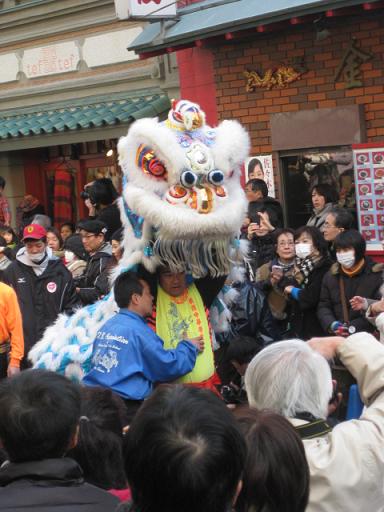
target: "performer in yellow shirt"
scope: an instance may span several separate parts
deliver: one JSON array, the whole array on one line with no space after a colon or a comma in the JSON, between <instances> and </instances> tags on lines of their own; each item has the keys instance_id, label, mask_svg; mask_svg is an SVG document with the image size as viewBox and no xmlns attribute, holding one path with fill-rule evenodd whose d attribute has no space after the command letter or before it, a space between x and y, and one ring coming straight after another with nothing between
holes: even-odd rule
<instances>
[{"instance_id":1,"label":"performer in yellow shirt","mask_svg":"<svg viewBox=\"0 0 384 512\"><path fill-rule=\"evenodd\" d=\"M14 375L20 371L20 362L24 355L24 339L23 334L22 319L16 293L10 286L0 282L0 378Z\"/></svg>"}]
</instances>

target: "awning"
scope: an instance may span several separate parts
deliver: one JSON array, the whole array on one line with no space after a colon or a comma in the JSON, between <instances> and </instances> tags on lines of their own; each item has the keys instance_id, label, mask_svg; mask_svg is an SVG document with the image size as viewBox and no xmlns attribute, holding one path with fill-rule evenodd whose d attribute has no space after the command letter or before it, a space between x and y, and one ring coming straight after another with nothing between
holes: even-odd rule
<instances>
[{"instance_id":1,"label":"awning","mask_svg":"<svg viewBox=\"0 0 384 512\"><path fill-rule=\"evenodd\" d=\"M367 2L360 0L318 0L314 1L294 0L205 0L178 10L178 18L169 21L153 23L147 26L128 48L145 57L146 53L176 49L202 39L219 36L225 33L251 29L287 20L297 19L302 16L312 15L338 9L362 5L364 9L368 10L375 7L375 4L380 4L380 0L374 0Z\"/></svg>"},{"instance_id":2,"label":"awning","mask_svg":"<svg viewBox=\"0 0 384 512\"><path fill-rule=\"evenodd\" d=\"M120 95L116 97L89 97L83 100L74 101L69 104L63 105L37 106L24 109L16 109L5 112L0 112L0 150L2 140L29 138L35 136L74 131L88 130L94 128L100 128L122 124L127 125L139 118L162 116L170 109L170 100L165 94L155 94L137 97L125 98Z\"/></svg>"}]
</instances>

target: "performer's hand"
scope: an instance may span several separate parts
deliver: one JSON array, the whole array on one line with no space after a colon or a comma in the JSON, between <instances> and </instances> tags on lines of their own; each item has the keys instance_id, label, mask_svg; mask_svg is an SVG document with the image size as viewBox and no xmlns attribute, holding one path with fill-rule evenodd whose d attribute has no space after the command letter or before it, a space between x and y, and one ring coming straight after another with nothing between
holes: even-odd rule
<instances>
[{"instance_id":1,"label":"performer's hand","mask_svg":"<svg viewBox=\"0 0 384 512\"><path fill-rule=\"evenodd\" d=\"M368 304L365 298L364 298L360 296L354 296L350 301L351 306L352 310L356 311L360 311L366 309L367 309Z\"/></svg>"},{"instance_id":2,"label":"performer's hand","mask_svg":"<svg viewBox=\"0 0 384 512\"><path fill-rule=\"evenodd\" d=\"M202 337L198 337L187 340L189 341L196 347L199 352L203 352L204 350L204 341Z\"/></svg>"},{"instance_id":3,"label":"performer's hand","mask_svg":"<svg viewBox=\"0 0 384 512\"><path fill-rule=\"evenodd\" d=\"M7 372L7 376L10 377L11 377L21 372L19 367L9 366L8 367Z\"/></svg>"}]
</instances>

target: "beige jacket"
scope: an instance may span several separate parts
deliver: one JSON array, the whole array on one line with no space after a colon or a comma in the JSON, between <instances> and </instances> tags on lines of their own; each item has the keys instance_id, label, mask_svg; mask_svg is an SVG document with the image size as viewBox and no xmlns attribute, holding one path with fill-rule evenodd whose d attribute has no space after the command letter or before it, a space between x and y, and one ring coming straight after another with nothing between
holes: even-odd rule
<instances>
[{"instance_id":1,"label":"beige jacket","mask_svg":"<svg viewBox=\"0 0 384 512\"><path fill-rule=\"evenodd\" d=\"M372 335L365 333L357 333L347 338L337 351L341 360L357 380L361 396L366 406L360 419L347 421L339 424L330 433L325 436L303 441L305 448L311 476L310 489L310 498L307 512L384 512L384 347ZM294 424L300 420L291 420Z\"/></svg>"}]
</instances>

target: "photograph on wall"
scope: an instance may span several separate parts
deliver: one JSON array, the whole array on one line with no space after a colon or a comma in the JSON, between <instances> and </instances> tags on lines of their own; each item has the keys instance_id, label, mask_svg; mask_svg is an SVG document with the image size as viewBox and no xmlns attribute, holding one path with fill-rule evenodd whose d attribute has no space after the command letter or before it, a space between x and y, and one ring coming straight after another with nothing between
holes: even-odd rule
<instances>
[{"instance_id":1,"label":"photograph on wall","mask_svg":"<svg viewBox=\"0 0 384 512\"><path fill-rule=\"evenodd\" d=\"M315 210L312 203L311 194L313 187L322 184L330 185L332 189L332 202L335 206L346 207L355 218L356 212L356 202L353 157L351 147L341 147L317 151L299 150L294 154L281 158L284 192L288 226L295 228L305 225Z\"/></svg>"},{"instance_id":2,"label":"photograph on wall","mask_svg":"<svg viewBox=\"0 0 384 512\"><path fill-rule=\"evenodd\" d=\"M369 147L370 145L353 145L353 154L356 184L357 208L359 228L367 243L367 248L371 250L382 250L384 241L384 147Z\"/></svg>"},{"instance_id":3,"label":"photograph on wall","mask_svg":"<svg viewBox=\"0 0 384 512\"><path fill-rule=\"evenodd\" d=\"M273 164L272 155L259 155L257 156L253 156L246 160L245 164L246 182L250 179L255 178L263 179L266 183L268 188L268 195L271 197L275 197L275 190L273 170Z\"/></svg>"}]
</instances>

